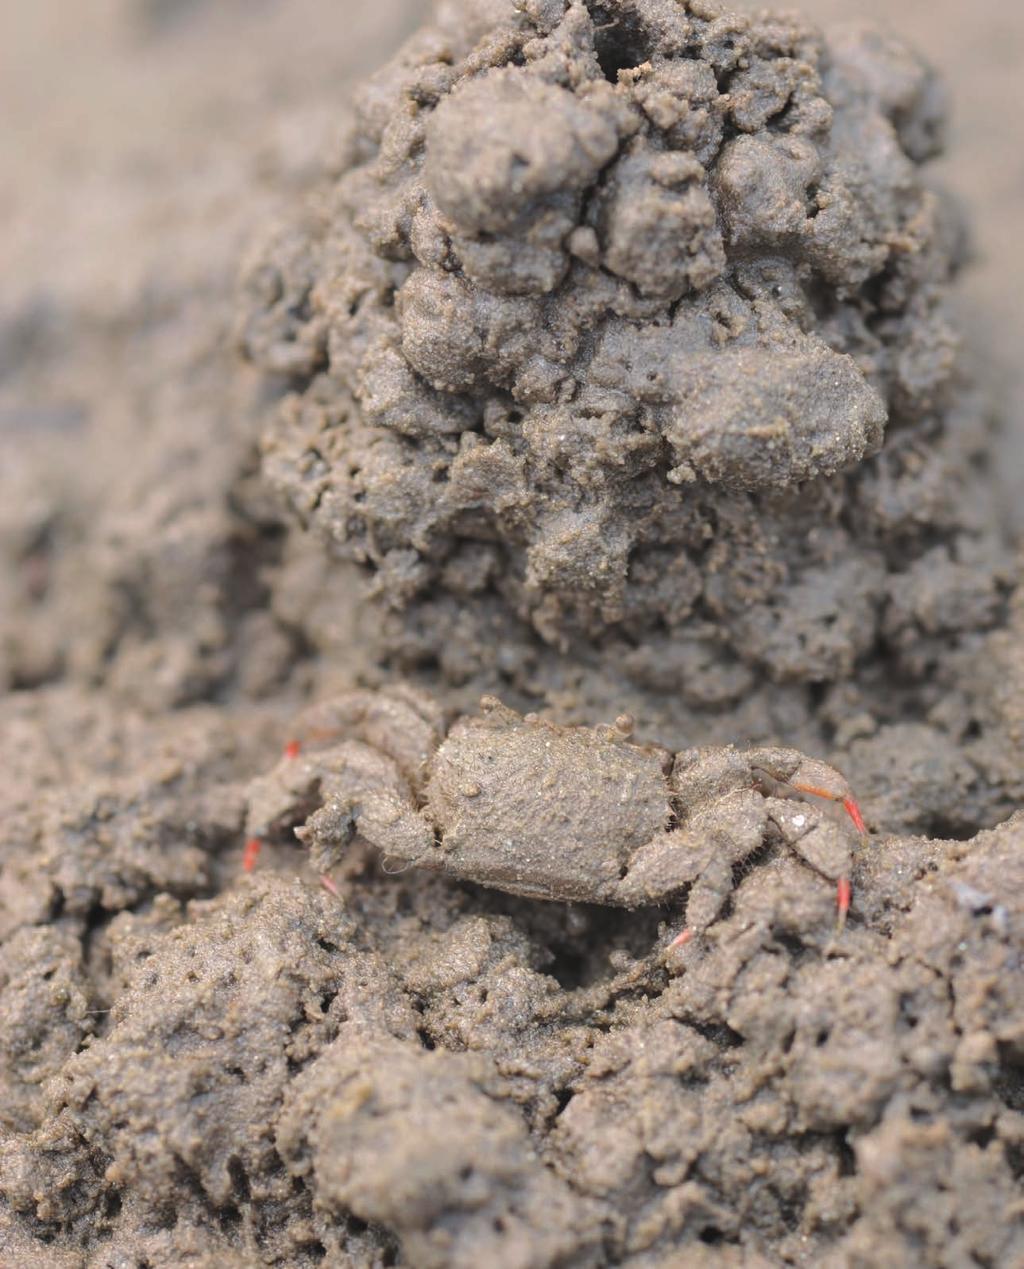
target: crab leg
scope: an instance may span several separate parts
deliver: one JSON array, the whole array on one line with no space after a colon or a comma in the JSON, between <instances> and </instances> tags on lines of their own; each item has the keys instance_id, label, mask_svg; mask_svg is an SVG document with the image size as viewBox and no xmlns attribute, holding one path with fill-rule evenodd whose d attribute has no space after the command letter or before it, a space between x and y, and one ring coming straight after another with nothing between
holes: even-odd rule
<instances>
[{"instance_id":1,"label":"crab leg","mask_svg":"<svg viewBox=\"0 0 1024 1269\"><path fill-rule=\"evenodd\" d=\"M754 764L756 770L761 770L771 779L797 793L820 798L842 806L863 841L868 839L867 827L858 803L849 791L838 792L820 784L792 778ZM852 899L852 882L848 876L840 876L837 881L836 896L837 924L839 933L844 930ZM687 944L693 937L694 931L688 927L683 929L668 946L673 948Z\"/></svg>"},{"instance_id":2,"label":"crab leg","mask_svg":"<svg viewBox=\"0 0 1024 1269\"><path fill-rule=\"evenodd\" d=\"M819 797L841 805L860 835L863 842L867 840L867 828L857 801L849 794L838 794L832 791L818 786L800 783L792 783L788 786L797 792ZM844 929L852 897L852 885L849 877L840 877L837 882L837 895L836 899L838 928L840 932Z\"/></svg>"}]
</instances>

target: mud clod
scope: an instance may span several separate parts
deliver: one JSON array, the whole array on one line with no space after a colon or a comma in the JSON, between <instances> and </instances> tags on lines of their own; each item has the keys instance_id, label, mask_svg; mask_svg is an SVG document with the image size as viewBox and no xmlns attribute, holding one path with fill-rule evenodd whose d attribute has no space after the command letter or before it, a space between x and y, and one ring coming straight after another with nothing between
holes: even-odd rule
<instances>
[{"instance_id":1,"label":"mud clod","mask_svg":"<svg viewBox=\"0 0 1024 1269\"><path fill-rule=\"evenodd\" d=\"M900 545L899 563L859 506L892 459L876 456L885 435L917 441L936 465L960 446L959 385L945 300L963 253L954 214L921 170L941 131L942 95L931 72L899 46L867 34L824 35L797 19L708 17L701 7L632 0L613 9L581 3L509 12L477 47L445 26L395 62L373 85L409 102L386 125L365 106L351 164L319 197L316 217L285 230L254 266L245 349L269 370L315 337L325 358L282 410L263 457L269 477L342 554L369 568L379 593L399 609L429 605L416 629L438 649L448 636L436 608L452 603L483 642L493 600L551 644L587 643L623 629L634 642L702 620L723 650L786 680L845 678L883 631L886 596L937 544L921 524ZM786 600L829 585L852 614L848 629L820 604ZM998 566L995 542L971 573L981 591ZM975 605L958 607L957 632L988 624ZM456 582L470 552L479 578L470 595ZM284 279L269 303L262 280L271 269ZM943 538L956 553L965 526L954 524Z\"/></svg>"}]
</instances>

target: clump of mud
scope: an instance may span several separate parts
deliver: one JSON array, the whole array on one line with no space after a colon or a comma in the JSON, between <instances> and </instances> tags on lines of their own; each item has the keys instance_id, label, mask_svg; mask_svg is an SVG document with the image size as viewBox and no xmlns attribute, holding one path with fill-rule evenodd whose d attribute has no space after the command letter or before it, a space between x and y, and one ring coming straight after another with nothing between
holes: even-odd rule
<instances>
[{"instance_id":1,"label":"clump of mud","mask_svg":"<svg viewBox=\"0 0 1024 1269\"><path fill-rule=\"evenodd\" d=\"M1019 985L1024 917L1024 824L1020 816L963 844L888 836L857 859L854 918L837 938L831 889L796 853L767 838L702 936L666 957L659 952L659 909L632 911L513 898L417 870L381 872L356 840L337 876L339 898L320 889L284 836L268 839L255 879L237 871L247 792L223 728L166 728L131 783L100 778L21 821L21 853L9 853L4 875L2 1216L0 1239L10 1264L203 1264L502 1266L704 1263L1013 1264L1024 1248L1018 1198L1024 1155L1024 1013ZM594 786L586 801L597 823L623 807L616 788ZM533 765L527 772L541 821L557 806ZM735 810L721 801L718 831L736 826ZM202 752L201 776L182 761Z\"/></svg>"},{"instance_id":2,"label":"clump of mud","mask_svg":"<svg viewBox=\"0 0 1024 1269\"><path fill-rule=\"evenodd\" d=\"M744 18L709 5L630 0L620 5L531 3L470 22L461 8L447 10L362 90L344 169L252 267L245 344L251 358L296 384L266 445L264 471L336 553L367 566L380 598L406 615L388 629L401 668L439 664L447 678L500 677L517 691L537 691L537 643L601 654L642 687L679 692L697 709L735 706L758 678L824 688L885 659L891 671L872 698L928 694L936 660L926 649L969 646L1002 615L1007 563L986 492L986 418L959 375L946 292L965 255L959 216L923 170L943 135L945 98L933 74L902 48L861 29L825 36L795 17Z\"/></svg>"},{"instance_id":3,"label":"clump of mud","mask_svg":"<svg viewBox=\"0 0 1024 1269\"><path fill-rule=\"evenodd\" d=\"M823 34L793 16L739 17L708 0L450 2L360 91L346 145L308 195L282 178L290 207L246 271L240 337L264 384L216 354L230 321L224 295L167 296L103 335L123 352L127 383L88 442L112 453L146 425L133 481L111 488L70 454L64 476L26 440L0 531L0 721L0 1259L21 1266L553 1266L1013 1264L1024 1258L1024 818L1024 609L991 492L991 422L963 367L946 302L966 252L960 218L925 169L941 143L945 99L934 74L898 44L861 28ZM35 311L13 321L28 381L52 374L61 323ZM869 840L805 790L863 804ZM835 916L847 882L854 896L845 930Z\"/></svg>"},{"instance_id":4,"label":"clump of mud","mask_svg":"<svg viewBox=\"0 0 1024 1269\"><path fill-rule=\"evenodd\" d=\"M945 129L945 96L934 74L896 42L853 26L824 35L794 16L748 19L708 5L533 3L474 14L449 6L362 90L341 167L250 265L243 342L249 356L290 386L264 445L263 472L336 559L354 561L368 579L379 617L373 644L389 670L443 685L463 707L494 689L523 709L547 704L583 723L627 709L667 744L787 739L834 755L875 804L909 779L908 738L942 771L929 810L905 811L887 825L962 835L1008 815L1022 791L999 757L1005 719L982 664L1015 674L991 633L1005 622L1014 569L990 490L991 416L966 375L948 312L949 288L966 256L958 211L926 171ZM309 642L331 651L320 619Z\"/></svg>"}]
</instances>

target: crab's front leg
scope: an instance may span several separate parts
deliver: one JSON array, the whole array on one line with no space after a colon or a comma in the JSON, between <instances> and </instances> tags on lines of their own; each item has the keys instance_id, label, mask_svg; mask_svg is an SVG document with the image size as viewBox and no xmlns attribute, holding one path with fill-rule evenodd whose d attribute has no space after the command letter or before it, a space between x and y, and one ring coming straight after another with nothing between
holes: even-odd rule
<instances>
[{"instance_id":1,"label":"crab's front leg","mask_svg":"<svg viewBox=\"0 0 1024 1269\"><path fill-rule=\"evenodd\" d=\"M835 768L820 760L808 757L796 750L782 747L761 747L747 750L745 756L756 781L766 786L769 793L772 785L781 785L797 793L819 797L842 806L862 838L867 837L867 829L861 810L846 780Z\"/></svg>"},{"instance_id":2,"label":"crab's front leg","mask_svg":"<svg viewBox=\"0 0 1024 1269\"><path fill-rule=\"evenodd\" d=\"M771 828L791 849L820 874L836 882L840 929L845 921L851 898L851 853L848 833L813 806L797 806L777 794L794 793L805 797L820 797L842 805L860 832L865 833L863 818L847 784L835 769L791 749L765 748L743 751L727 747L710 747L677 753L670 779L677 826L636 851L619 886L620 901L631 906L667 900L687 886L686 926L671 946L682 945L708 928L719 915L733 889L733 871L767 842Z\"/></svg>"},{"instance_id":3,"label":"crab's front leg","mask_svg":"<svg viewBox=\"0 0 1024 1269\"><path fill-rule=\"evenodd\" d=\"M851 899L852 837L842 824L828 815L820 808L783 798L766 797L765 802L771 825L787 846L816 872L836 884L838 924L840 932L844 926Z\"/></svg>"},{"instance_id":4,"label":"crab's front leg","mask_svg":"<svg viewBox=\"0 0 1024 1269\"><path fill-rule=\"evenodd\" d=\"M758 786L768 794L787 790L799 795L820 798L842 806L863 841L867 839L867 829L861 810L847 782L837 770L822 761L808 757L793 749L778 747L764 747L748 750L745 756ZM844 926L852 898L852 887L848 867L836 878L837 890L836 903L840 930ZM818 824L814 838L823 842L829 831L824 824ZM802 855L798 842L805 840L801 833L791 844ZM835 848L828 848L828 853L835 857Z\"/></svg>"},{"instance_id":5,"label":"crab's front leg","mask_svg":"<svg viewBox=\"0 0 1024 1269\"><path fill-rule=\"evenodd\" d=\"M674 942L681 943L708 928L720 914L733 889L734 869L763 846L768 820L764 797L752 787L749 768L741 755L729 747L710 747L677 753L669 779L677 827L636 850L619 885L619 901L629 906L666 901L688 885L687 927Z\"/></svg>"}]
</instances>

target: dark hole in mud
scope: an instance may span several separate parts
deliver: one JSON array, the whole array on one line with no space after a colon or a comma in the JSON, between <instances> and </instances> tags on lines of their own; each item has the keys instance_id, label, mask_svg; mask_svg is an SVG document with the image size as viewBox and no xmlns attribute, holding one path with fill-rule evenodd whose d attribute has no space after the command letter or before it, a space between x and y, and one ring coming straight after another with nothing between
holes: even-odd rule
<instances>
[{"instance_id":1,"label":"dark hole in mud","mask_svg":"<svg viewBox=\"0 0 1024 1269\"><path fill-rule=\"evenodd\" d=\"M999 1074L993 1082L993 1090L1010 1110L1024 1112L1024 1057L1015 1053L1006 1043L999 1043L998 1050Z\"/></svg>"},{"instance_id":2,"label":"dark hole in mud","mask_svg":"<svg viewBox=\"0 0 1024 1269\"><path fill-rule=\"evenodd\" d=\"M708 1024L687 1020L687 1025L691 1026L695 1031L721 1048L726 1049L738 1048L743 1045L744 1041L741 1035L725 1024Z\"/></svg>"},{"instance_id":3,"label":"dark hole in mud","mask_svg":"<svg viewBox=\"0 0 1024 1269\"><path fill-rule=\"evenodd\" d=\"M649 955L658 943L659 923L665 920L666 910L643 908L631 911L594 905L574 904L570 907L562 903L530 900L462 883L484 911L509 917L543 953L536 968L553 977L564 990L576 990L615 978L613 953L625 954L630 960L641 960Z\"/></svg>"},{"instance_id":4,"label":"dark hole in mud","mask_svg":"<svg viewBox=\"0 0 1024 1269\"><path fill-rule=\"evenodd\" d=\"M600 67L606 79L612 83L617 83L619 72L639 66L650 59L650 40L647 33L636 19L630 15L615 15L613 7L594 6L591 11L596 24L595 39L595 50Z\"/></svg>"},{"instance_id":5,"label":"dark hole in mud","mask_svg":"<svg viewBox=\"0 0 1024 1269\"><path fill-rule=\"evenodd\" d=\"M573 990L588 984L589 979L588 966L590 958L582 950L569 948L558 952L551 964L546 968L564 990Z\"/></svg>"},{"instance_id":6,"label":"dark hole in mud","mask_svg":"<svg viewBox=\"0 0 1024 1269\"><path fill-rule=\"evenodd\" d=\"M217 1218L217 1222L222 1232L226 1233L235 1229L241 1222L241 1212L237 1205L231 1204L221 1209L218 1213Z\"/></svg>"},{"instance_id":7,"label":"dark hole in mud","mask_svg":"<svg viewBox=\"0 0 1024 1269\"><path fill-rule=\"evenodd\" d=\"M855 1153L847 1138L846 1132L837 1134L836 1142L838 1153L838 1175L842 1177L853 1176L856 1172L856 1158Z\"/></svg>"},{"instance_id":8,"label":"dark hole in mud","mask_svg":"<svg viewBox=\"0 0 1024 1269\"><path fill-rule=\"evenodd\" d=\"M774 941L786 951L792 959L799 961L803 959L808 951L807 945L796 935L791 932L774 932Z\"/></svg>"},{"instance_id":9,"label":"dark hole in mud","mask_svg":"<svg viewBox=\"0 0 1024 1269\"><path fill-rule=\"evenodd\" d=\"M701 1230L699 1236L699 1241L707 1245L716 1246L722 1244L725 1240L725 1235L721 1230L713 1226L708 1226Z\"/></svg>"},{"instance_id":10,"label":"dark hole in mud","mask_svg":"<svg viewBox=\"0 0 1024 1269\"><path fill-rule=\"evenodd\" d=\"M227 1169L235 1192L241 1202L248 1202L251 1196L248 1179L240 1159L233 1154L228 1160Z\"/></svg>"},{"instance_id":11,"label":"dark hole in mud","mask_svg":"<svg viewBox=\"0 0 1024 1269\"><path fill-rule=\"evenodd\" d=\"M418 1028L417 1035L424 1049L430 1051L434 1051L436 1047L436 1043L425 1028Z\"/></svg>"},{"instance_id":12,"label":"dark hole in mud","mask_svg":"<svg viewBox=\"0 0 1024 1269\"><path fill-rule=\"evenodd\" d=\"M639 959L649 954L657 940L658 913L654 910L627 911L611 908L576 907L575 914L582 919L573 931L547 930L545 939L552 955L550 962L542 967L566 990L585 988L615 975L608 958L612 951L624 951L631 957Z\"/></svg>"},{"instance_id":13,"label":"dark hole in mud","mask_svg":"<svg viewBox=\"0 0 1024 1269\"><path fill-rule=\"evenodd\" d=\"M562 1114L574 1097L574 1091L567 1089L563 1089L557 1095L557 1103L556 1118Z\"/></svg>"},{"instance_id":14,"label":"dark hole in mud","mask_svg":"<svg viewBox=\"0 0 1024 1269\"><path fill-rule=\"evenodd\" d=\"M927 836L934 839L948 841L968 841L974 837L980 829L980 825L952 819L942 816L930 816L924 821L921 831Z\"/></svg>"}]
</instances>

